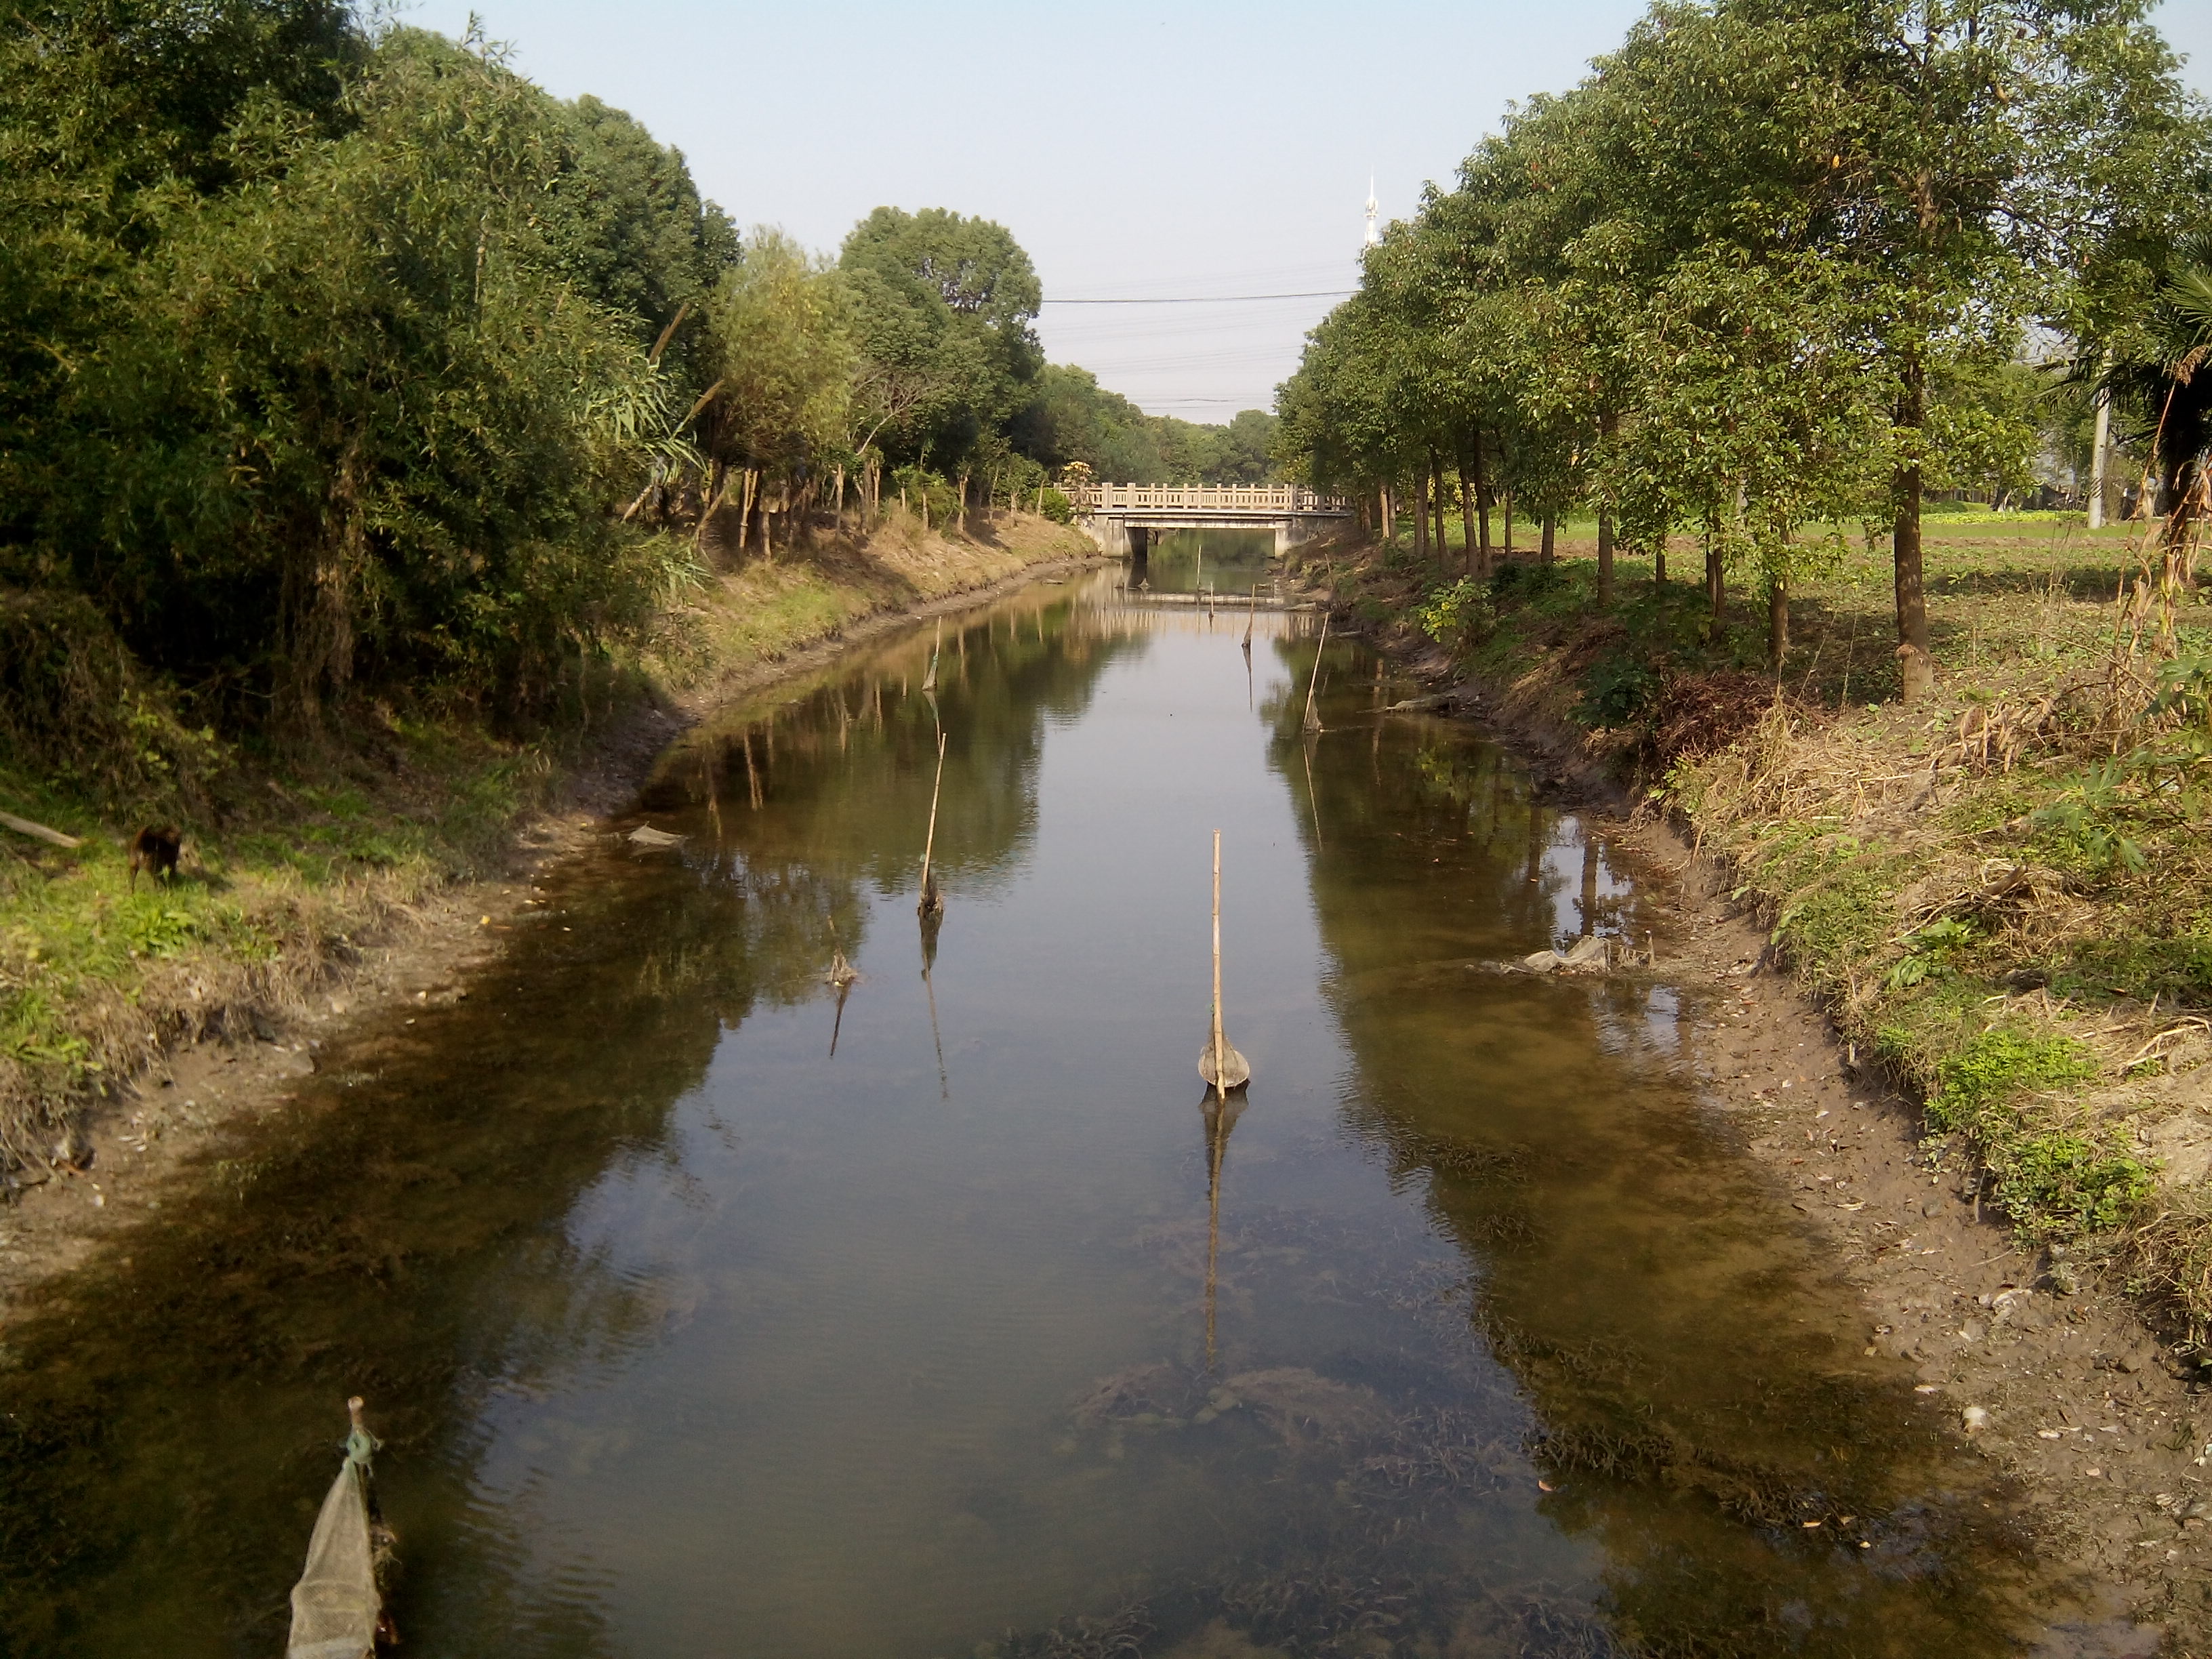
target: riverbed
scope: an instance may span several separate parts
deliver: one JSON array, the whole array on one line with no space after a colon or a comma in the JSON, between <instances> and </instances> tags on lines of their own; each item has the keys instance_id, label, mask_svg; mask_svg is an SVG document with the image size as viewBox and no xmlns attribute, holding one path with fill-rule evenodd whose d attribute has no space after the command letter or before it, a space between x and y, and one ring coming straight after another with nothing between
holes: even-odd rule
<instances>
[{"instance_id":1,"label":"riverbed","mask_svg":"<svg viewBox=\"0 0 2212 1659\"><path fill-rule=\"evenodd\" d=\"M1048 585L881 643L732 708L678 743L602 846L550 872L505 953L465 987L323 1054L295 1108L213 1160L205 1200L96 1260L11 1332L0 1383L9 1476L0 1504L0 1646L18 1653L271 1653L350 1392L369 1397L380 1496L406 1565L394 1608L410 1652L489 1656L1296 1652L1995 1654L2013 1651L2057 1605L2007 1499L1914 1408L1911 1370L1862 1347L1862 1320L1796 1217L1686 1069L1686 995L1658 972L1564 980L1492 969L1591 933L1665 945L1668 918L1602 824L1549 806L1510 755L1465 726L1385 710L1413 689L1358 642L1318 642L1318 616L1146 605L1108 572ZM1195 1068L1207 1021L1210 844L1221 830L1226 1028L1255 1071L1243 1097L1209 1102ZM942 734L945 759L933 848L947 912L925 929L915 902ZM1300 732L1310 686L1324 731Z\"/></svg>"}]
</instances>

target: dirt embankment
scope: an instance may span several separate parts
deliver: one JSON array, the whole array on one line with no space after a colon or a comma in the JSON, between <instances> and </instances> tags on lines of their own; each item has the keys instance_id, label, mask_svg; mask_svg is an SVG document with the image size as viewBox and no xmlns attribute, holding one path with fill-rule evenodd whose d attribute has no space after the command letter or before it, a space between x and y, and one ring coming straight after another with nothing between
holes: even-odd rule
<instances>
[{"instance_id":1,"label":"dirt embankment","mask_svg":"<svg viewBox=\"0 0 2212 1659\"><path fill-rule=\"evenodd\" d=\"M1605 817L1607 840L1632 848L1675 912L1672 948L1662 942L1659 970L1681 988L1696 1078L1825 1254L1857 1289L1868 1352L1891 1354L1915 1368L1916 1398L2016 1490L2050 1559L2077 1572L2106 1619L2055 1636L2040 1654L2212 1654L2212 1409L2190 1346L2160 1340L2113 1260L2029 1242L1986 1199L1984 1164L1961 1140L1928 1136L1924 1101L1839 1032L1829 1010L1805 989L1725 868L1617 777L1540 686L1466 679L1445 653L1400 624L1366 628L1381 648L1434 686L1429 713L1474 719L1524 757L1540 786L1563 805Z\"/></svg>"},{"instance_id":2,"label":"dirt embankment","mask_svg":"<svg viewBox=\"0 0 2212 1659\"><path fill-rule=\"evenodd\" d=\"M1038 577L1098 558L1078 532L1023 514L975 538L951 538L895 523L863 546L845 544L743 568L702 598L688 635L692 646L653 698L638 702L605 726L506 828L487 875L413 891L404 902L376 904L374 924L330 938L313 975L288 980L283 997L252 994L265 980L216 960L195 964L200 981L238 988L231 999L192 1009L193 1041L146 1043L143 1064L69 1113L68 1144L8 1172L0 1215L0 1332L27 1297L131 1225L191 1198L204 1172L194 1155L283 1106L322 1048L353 1024L410 1018L404 1007L466 996L471 970L498 951L538 872L591 841L602 817L622 808L665 746L693 722L775 680L813 671L853 647L922 617L979 605ZM320 914L350 923L359 912L340 890Z\"/></svg>"}]
</instances>

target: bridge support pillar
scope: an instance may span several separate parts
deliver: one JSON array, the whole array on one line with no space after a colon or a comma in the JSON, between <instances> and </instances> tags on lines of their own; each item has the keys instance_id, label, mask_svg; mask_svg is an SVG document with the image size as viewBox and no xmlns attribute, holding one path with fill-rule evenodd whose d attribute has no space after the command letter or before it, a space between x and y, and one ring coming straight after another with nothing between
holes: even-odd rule
<instances>
[{"instance_id":1,"label":"bridge support pillar","mask_svg":"<svg viewBox=\"0 0 2212 1659\"><path fill-rule=\"evenodd\" d=\"M1076 525L1105 556L1111 557L1127 557L1131 552L1131 532L1125 520L1120 518L1097 514L1086 514L1077 518Z\"/></svg>"}]
</instances>

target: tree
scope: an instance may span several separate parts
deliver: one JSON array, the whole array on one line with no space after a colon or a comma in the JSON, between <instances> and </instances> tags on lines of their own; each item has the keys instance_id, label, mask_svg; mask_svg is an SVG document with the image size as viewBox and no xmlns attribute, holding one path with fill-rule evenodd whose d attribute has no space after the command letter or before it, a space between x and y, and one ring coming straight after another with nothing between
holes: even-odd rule
<instances>
[{"instance_id":1,"label":"tree","mask_svg":"<svg viewBox=\"0 0 2212 1659\"><path fill-rule=\"evenodd\" d=\"M616 313L629 318L638 343L649 349L684 307L694 314L739 253L736 230L720 208L701 198L680 152L660 144L632 117L586 94L567 106L569 156L554 195L554 210L566 217L559 234L561 268L580 290ZM694 331L681 329L672 336L660 360L675 380L697 392L711 378L697 361Z\"/></svg>"},{"instance_id":2,"label":"tree","mask_svg":"<svg viewBox=\"0 0 2212 1659\"><path fill-rule=\"evenodd\" d=\"M2111 362L2102 381L2134 419L2154 467L2164 508L2162 585L2169 599L2177 587L2193 584L2195 559L2203 524L2212 514L2212 478L2208 478L2208 450L2212 450L2212 233L2202 233L2185 240L2172 257L2143 320L2144 344L2134 354Z\"/></svg>"},{"instance_id":3,"label":"tree","mask_svg":"<svg viewBox=\"0 0 2212 1659\"><path fill-rule=\"evenodd\" d=\"M780 230L759 227L707 301L701 357L713 380L699 416L702 447L722 466L744 466L796 477L819 458L843 453L857 356L849 330L848 298L832 267L813 259Z\"/></svg>"},{"instance_id":4,"label":"tree","mask_svg":"<svg viewBox=\"0 0 2212 1659\"><path fill-rule=\"evenodd\" d=\"M92 598L143 658L159 669L273 706L293 728L307 731L355 688L406 682L527 708L553 687L562 665L642 623L663 572L661 549L617 523L611 507L632 479L640 434L661 422L669 392L623 318L576 290L562 272L570 252L541 206L575 162L560 107L484 52L404 29L382 38L327 121L301 122L248 97L227 141L231 182L214 192L149 191L136 210L143 252L114 261L112 313L94 344L75 357L40 434L37 483L1 556L16 579L64 582Z\"/></svg>"},{"instance_id":5,"label":"tree","mask_svg":"<svg viewBox=\"0 0 2212 1659\"><path fill-rule=\"evenodd\" d=\"M1041 302L1041 288L1028 257L1002 226L936 208L917 214L878 207L848 234L838 263L852 297L855 334L864 362L860 384L879 441L898 454L949 461L970 453L984 432L1002 427L1020 408L1042 364L1031 325Z\"/></svg>"}]
</instances>

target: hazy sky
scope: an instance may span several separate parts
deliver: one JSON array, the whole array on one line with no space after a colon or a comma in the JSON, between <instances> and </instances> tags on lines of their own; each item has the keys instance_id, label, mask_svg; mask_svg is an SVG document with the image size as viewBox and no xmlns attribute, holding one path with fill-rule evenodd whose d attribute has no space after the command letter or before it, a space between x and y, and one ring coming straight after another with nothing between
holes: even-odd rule
<instances>
[{"instance_id":1,"label":"hazy sky","mask_svg":"<svg viewBox=\"0 0 2212 1659\"><path fill-rule=\"evenodd\" d=\"M1363 2L1202 0L1105 6L829 0L770 5L690 0L427 0L402 10L406 21L459 35L473 9L489 37L511 46L518 69L564 98L588 92L630 112L686 155L700 185L741 225L778 224L814 247L833 252L852 223L878 204L945 207L1005 223L1036 262L1048 300L1038 330L1054 361L1079 362L1151 411L1209 421L1272 403L1273 387L1295 368L1304 333L1334 302L1323 297L1185 305L1060 305L1054 299L1306 294L1352 286L1370 173L1386 219L1411 212L1425 180L1444 180L1514 99L1570 86L1644 9L1640 0L1366 0ZM2212 4L2167 0L2158 16L2198 90L2212 91Z\"/></svg>"}]
</instances>

